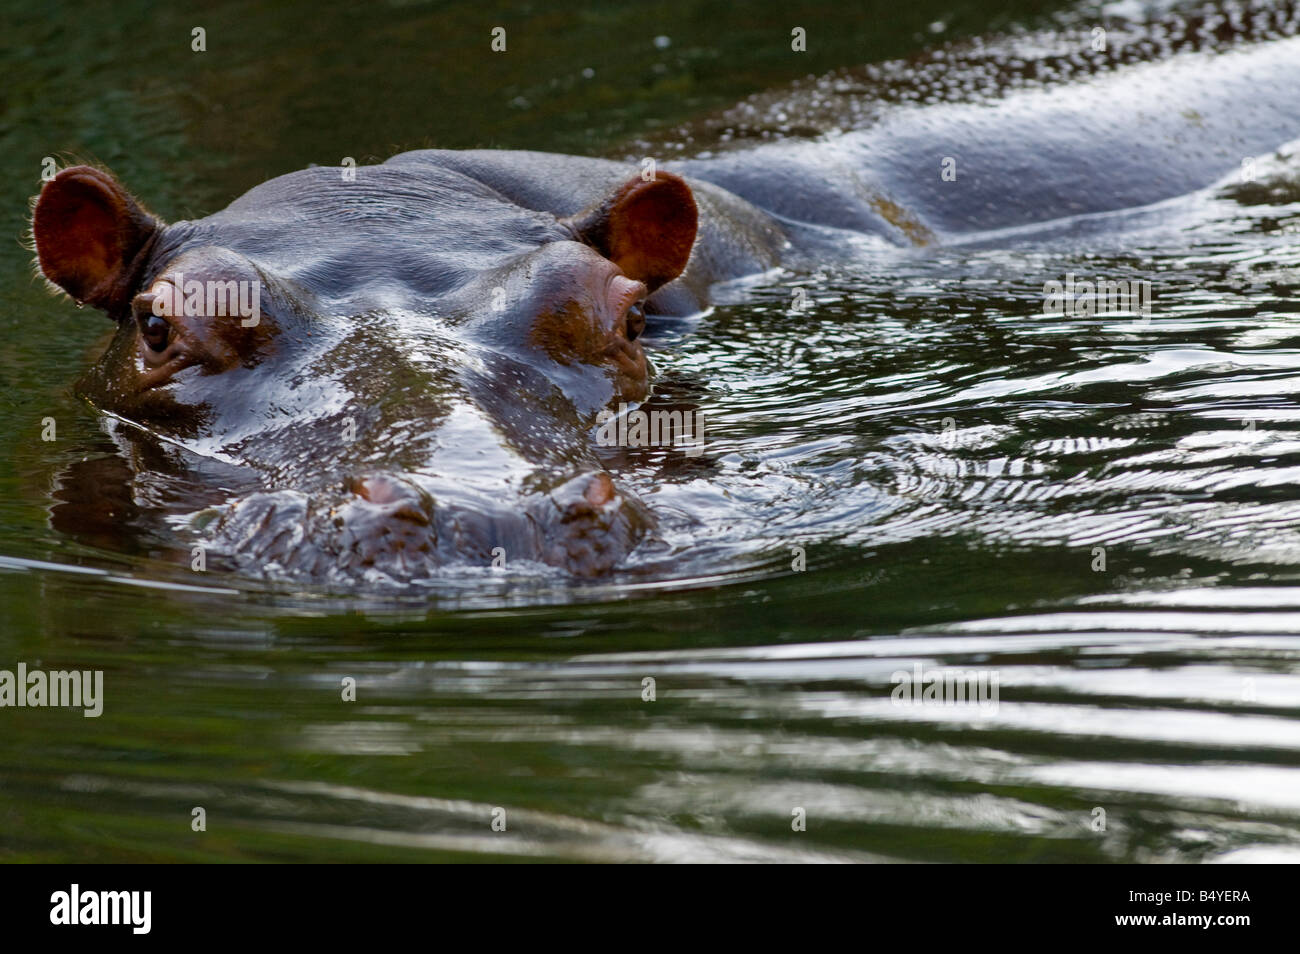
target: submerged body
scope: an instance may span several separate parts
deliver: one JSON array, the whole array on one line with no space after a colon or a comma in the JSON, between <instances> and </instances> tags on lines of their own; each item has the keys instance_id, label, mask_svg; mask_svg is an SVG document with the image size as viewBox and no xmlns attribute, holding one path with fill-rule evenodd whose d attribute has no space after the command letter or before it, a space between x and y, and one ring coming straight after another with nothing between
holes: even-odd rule
<instances>
[{"instance_id":1,"label":"submerged body","mask_svg":"<svg viewBox=\"0 0 1300 954\"><path fill-rule=\"evenodd\" d=\"M1279 37L1221 54L1194 51L1154 64L1098 64L1099 74L1068 86L1007 88L997 100L883 107L853 129L656 165L512 151L416 151L349 173L320 167L274 178L207 219L165 225L149 215L106 173L81 166L62 171L42 192L33 227L44 275L77 299L103 308L119 325L113 343L78 388L88 400L164 450L139 455L145 467L179 455L208 462L207 494L187 501L192 538L248 572L313 580L403 583L432 578L448 565L530 561L586 576L609 572L654 534L654 515L607 470L592 436L601 410L646 399L653 377L640 341L646 313L686 315L706 307L714 284L782 266L798 269L862 253L870 241L938 245L994 230L1144 205L1202 188L1300 134L1293 93L1300 78L1300 39ZM239 308L213 308L213 287L235 293Z\"/></svg>"}]
</instances>

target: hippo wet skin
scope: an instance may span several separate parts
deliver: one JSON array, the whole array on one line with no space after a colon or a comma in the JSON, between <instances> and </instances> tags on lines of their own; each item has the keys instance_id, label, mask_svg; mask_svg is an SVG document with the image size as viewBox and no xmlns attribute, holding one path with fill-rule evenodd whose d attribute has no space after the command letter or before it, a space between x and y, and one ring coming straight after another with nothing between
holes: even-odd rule
<instances>
[{"instance_id":1,"label":"hippo wet skin","mask_svg":"<svg viewBox=\"0 0 1300 954\"><path fill-rule=\"evenodd\" d=\"M613 403L642 401L649 392L649 367L640 342L646 298L684 271L696 233L697 211L690 189L673 174L631 178L580 215L564 217L527 208L429 156L408 154L344 180L337 170L311 169L267 182L208 219L165 225L146 212L106 173L83 165L63 170L41 191L33 227L43 273L77 300L101 308L118 323L118 333L78 389L95 407L257 474L261 487L232 501L208 528L217 552L315 578L343 572L411 580L455 560L489 565L495 551L589 575L612 568L653 522L643 506L620 490L590 452L588 433L597 412ZM210 288L230 296L208 302Z\"/></svg>"},{"instance_id":2,"label":"hippo wet skin","mask_svg":"<svg viewBox=\"0 0 1300 954\"><path fill-rule=\"evenodd\" d=\"M45 184L34 208L33 233L41 274L73 299L106 312L117 332L77 391L138 441L136 471L186 456L207 493L180 530L246 573L326 582L407 583L433 579L450 567L529 561L580 576L606 575L655 538L655 515L601 462L592 437L600 411L647 398L654 377L641 340L647 316L700 312L716 283L781 267L798 270L869 253L871 242L921 246L1148 204L1212 185L1250 156L1264 154L1300 135L1300 56L1293 10L1286 8L1223 54L1154 43L1146 64L1100 54L1058 85L1015 82L996 50L962 67L999 85L997 97L889 105L889 70L849 91L877 103L837 131L646 165L514 151L416 151L353 170L316 167L273 178L207 218L165 224L101 168L66 167ZM791 94L789 109L824 110L817 86ZM957 179L941 175L947 157L956 157Z\"/></svg>"}]
</instances>

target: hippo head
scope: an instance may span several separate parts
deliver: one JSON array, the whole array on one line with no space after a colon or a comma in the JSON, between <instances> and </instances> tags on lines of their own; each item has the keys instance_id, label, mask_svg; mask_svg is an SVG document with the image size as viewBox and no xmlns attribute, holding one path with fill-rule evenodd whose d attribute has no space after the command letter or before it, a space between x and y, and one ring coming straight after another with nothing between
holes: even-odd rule
<instances>
[{"instance_id":1,"label":"hippo head","mask_svg":"<svg viewBox=\"0 0 1300 954\"><path fill-rule=\"evenodd\" d=\"M605 572L622 560L653 523L647 509L606 474L591 438L599 411L648 396L650 369L641 342L647 298L684 271L696 234L696 207L688 185L667 172L616 183L584 207L557 214L520 204L482 181L433 161L407 161L349 170L311 168L266 182L211 217L167 225L143 209L109 174L86 165L64 169L45 185L34 209L33 230L41 273L77 301L104 310L117 326L108 349L78 384L78 393L136 435L189 455L234 466L253 479L185 524L203 545L250 572L320 580L420 581L453 564L494 565L521 560L558 566L581 576Z\"/></svg>"}]
</instances>

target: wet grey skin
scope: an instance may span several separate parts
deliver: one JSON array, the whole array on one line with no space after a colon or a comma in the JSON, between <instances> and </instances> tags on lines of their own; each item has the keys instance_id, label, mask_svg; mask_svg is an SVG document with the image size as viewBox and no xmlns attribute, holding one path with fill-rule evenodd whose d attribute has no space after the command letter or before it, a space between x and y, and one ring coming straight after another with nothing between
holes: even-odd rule
<instances>
[{"instance_id":1,"label":"wet grey skin","mask_svg":"<svg viewBox=\"0 0 1300 954\"><path fill-rule=\"evenodd\" d=\"M1087 34L1054 38L1052 49L1015 39L950 52L949 90L994 89L979 96L935 95L922 60L819 81L706 120L663 155L697 154L663 162L647 180L639 163L513 151L418 151L354 171L315 167L272 179L205 219L163 225L104 172L83 166L62 171L41 193L33 226L43 274L73 297L108 311L118 331L77 391L115 421L116 462L74 469L61 483L55 524L93 539L108 507L191 515L179 532L246 574L321 582L404 585L436 579L451 566L532 563L580 577L609 575L654 540L655 515L601 461L593 436L599 411L648 396L654 378L640 339L645 314L686 316L706 308L715 284L781 266L798 271L869 253L871 241L922 246L989 238L990 233L1143 206L1213 185L1242 164L1300 136L1300 42L1290 7L1249 29L1213 24L1203 48L1182 49L1167 22L1131 37L1116 32L1105 55L1089 54ZM153 302L179 273L187 280L258 282L261 319L246 329L236 317L180 316L159 332ZM822 126L754 146L736 143L797 110ZM1068 63L1040 82L1034 62ZM955 159L955 180L941 173Z\"/></svg>"}]
</instances>

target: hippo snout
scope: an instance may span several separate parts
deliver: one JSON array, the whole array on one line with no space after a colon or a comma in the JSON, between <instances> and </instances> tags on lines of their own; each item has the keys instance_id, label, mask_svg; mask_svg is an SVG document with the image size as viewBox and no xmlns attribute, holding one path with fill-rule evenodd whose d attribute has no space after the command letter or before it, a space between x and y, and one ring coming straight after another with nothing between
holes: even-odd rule
<instances>
[{"instance_id":1,"label":"hippo snout","mask_svg":"<svg viewBox=\"0 0 1300 954\"><path fill-rule=\"evenodd\" d=\"M610 572L653 525L652 517L643 503L620 490L607 473L597 473L576 478L560 486L530 508L530 516L540 530L541 559L546 563L564 567L577 576L596 576Z\"/></svg>"},{"instance_id":2,"label":"hippo snout","mask_svg":"<svg viewBox=\"0 0 1300 954\"><path fill-rule=\"evenodd\" d=\"M434 519L434 502L431 496L416 484L391 475L375 474L348 480L344 489L351 495L331 511L331 519L339 535L338 566L344 570L354 569L364 571L374 568L398 580L420 575L437 553L438 534Z\"/></svg>"},{"instance_id":3,"label":"hippo snout","mask_svg":"<svg viewBox=\"0 0 1300 954\"><path fill-rule=\"evenodd\" d=\"M332 494L307 495L293 490L256 493L227 504L207 529L209 549L230 556L243 570L274 578L352 580L406 584L434 580L444 568L455 566L508 568L517 563L547 564L584 578L607 574L623 561L654 524L649 511L639 500L621 490L607 473L582 474L548 491L471 506L468 493L458 497L448 488L449 501L438 502L416 475L373 473L350 477Z\"/></svg>"}]
</instances>

